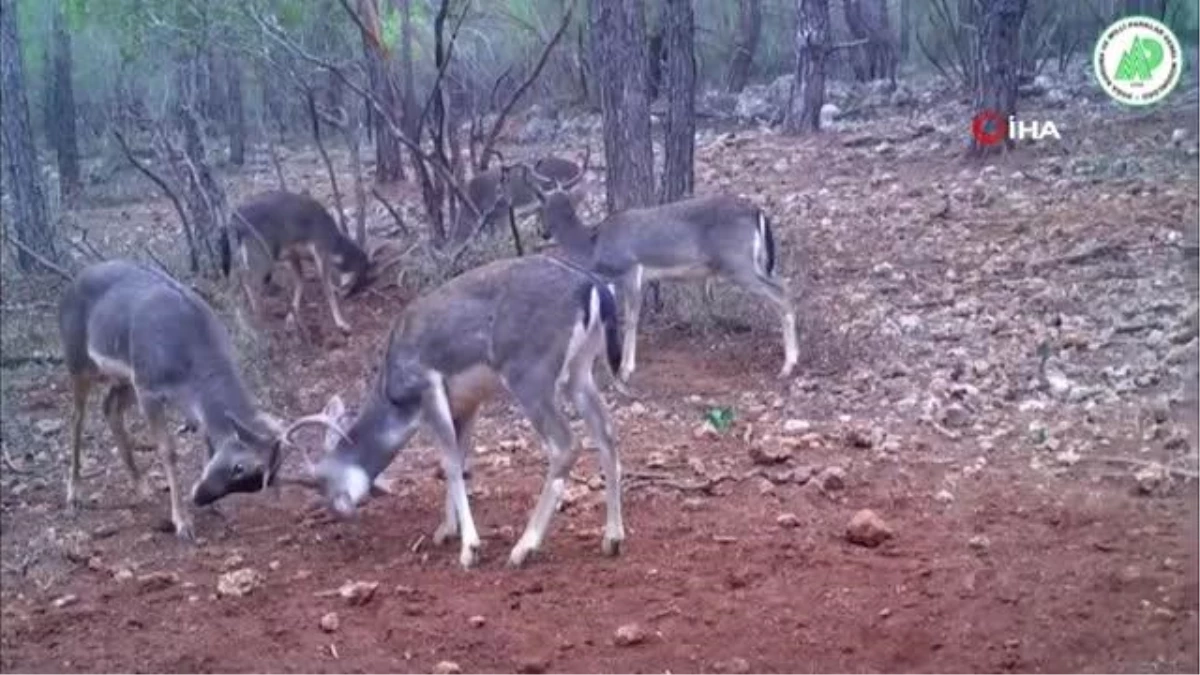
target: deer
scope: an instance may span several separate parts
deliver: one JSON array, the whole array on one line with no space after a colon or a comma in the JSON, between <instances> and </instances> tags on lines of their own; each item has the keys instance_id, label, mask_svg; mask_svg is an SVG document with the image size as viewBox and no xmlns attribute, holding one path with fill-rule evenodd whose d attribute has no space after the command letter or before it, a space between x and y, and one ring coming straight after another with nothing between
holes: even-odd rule
<instances>
[{"instance_id":1,"label":"deer","mask_svg":"<svg viewBox=\"0 0 1200 675\"><path fill-rule=\"evenodd\" d=\"M383 268L395 262L382 263L377 254L381 249L376 247L370 255L341 231L337 223L320 202L308 195L276 190L255 195L238 206L228 227L221 230L218 241L222 274L226 277L230 276L235 251L239 262L238 281L253 313L259 313L258 290L270 282L275 262L286 260L293 275L293 290L286 324L298 324L303 288L302 257L310 257L316 266L320 284L336 326L346 335L352 331L339 306L334 285L343 288L348 299L371 284Z\"/></svg>"},{"instance_id":2,"label":"deer","mask_svg":"<svg viewBox=\"0 0 1200 675\"><path fill-rule=\"evenodd\" d=\"M784 278L776 274L776 245L770 222L764 211L746 199L726 194L694 197L653 207L627 209L612 214L591 229L583 224L576 211L577 196L562 190L551 177L538 175L530 166L520 169L533 175L525 182L534 187L539 204L542 239L559 243L567 257L605 278L615 279L621 299L624 336L619 380L627 382L636 368L636 335L641 311L643 282L665 279L704 278L706 299L712 299L711 279L724 278L771 303L779 314L783 330L784 362L777 377L788 378L798 362L798 352L795 311Z\"/></svg>"},{"instance_id":3,"label":"deer","mask_svg":"<svg viewBox=\"0 0 1200 675\"><path fill-rule=\"evenodd\" d=\"M538 204L534 187L527 181L533 177L531 172L512 173L515 166L527 166L520 163L512 165L503 163L503 156L492 150L502 161L501 167L477 173L466 185L465 192L479 211L479 219L473 221L468 209L460 209L455 227L456 239L463 240L472 234L472 227L477 226L482 229L494 230L501 217L506 213L515 244L520 248L520 239L517 227L517 219L523 219L536 212ZM548 156L537 160L530 165L538 175L549 177L563 190L572 191L581 183L589 167L590 157L590 146L585 146L584 157L581 164L556 156ZM543 189L551 188L548 183Z\"/></svg>"},{"instance_id":4,"label":"deer","mask_svg":"<svg viewBox=\"0 0 1200 675\"><path fill-rule=\"evenodd\" d=\"M73 408L66 499L69 510L74 511L80 502L82 432L90 394L97 385L109 385L101 407L116 444L117 452L141 501L149 499L152 493L133 456L134 445L124 421L127 410L136 403L145 418L160 455L170 494L171 519L177 536L186 541L195 541L193 523L180 490L174 432L168 428L167 414L172 408L187 420L185 427L202 432L208 454L200 477L191 489L191 503L200 508L236 492L257 492L274 482L284 455L280 445L286 430L278 418L258 409L241 377L228 331L209 305L195 292L166 273L134 262L120 259L90 264L77 274L59 298L58 327L72 394Z\"/></svg>"},{"instance_id":5,"label":"deer","mask_svg":"<svg viewBox=\"0 0 1200 675\"><path fill-rule=\"evenodd\" d=\"M593 364L602 353L613 373L620 367L620 334L613 290L606 281L572 264L542 254L496 261L467 271L407 305L392 326L376 377L356 417L346 424L341 397L335 394L322 411L295 420L284 432L288 447L298 447L291 434L307 424L326 428L323 453L316 463L306 455L308 473L287 480L317 490L335 516L351 517L369 496L388 492L379 477L425 421L439 445L446 485L444 516L431 538L439 546L457 536L461 543L459 562L465 570L478 564L481 542L468 500L466 482L473 424L480 406L503 388L511 393L540 438L549 462L544 484L523 534L511 551L507 564L518 568L541 546L579 451L558 400L564 391L570 396L598 450L606 488L606 518L601 552L612 557L619 554L625 535L621 512L621 470L613 428L593 378Z\"/></svg>"}]
</instances>

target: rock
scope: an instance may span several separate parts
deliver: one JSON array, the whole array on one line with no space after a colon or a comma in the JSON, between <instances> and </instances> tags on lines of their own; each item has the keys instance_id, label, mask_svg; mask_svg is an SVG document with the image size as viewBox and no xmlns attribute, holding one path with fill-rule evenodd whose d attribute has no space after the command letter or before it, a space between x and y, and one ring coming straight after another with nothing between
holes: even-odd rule
<instances>
[{"instance_id":1,"label":"rock","mask_svg":"<svg viewBox=\"0 0 1200 675\"><path fill-rule=\"evenodd\" d=\"M164 590L178 583L179 579L178 575L174 573L162 572L156 572L141 576L137 580L141 591L146 592L155 592Z\"/></svg>"},{"instance_id":2,"label":"rock","mask_svg":"<svg viewBox=\"0 0 1200 675\"><path fill-rule=\"evenodd\" d=\"M990 548L990 539L985 535L973 535L968 541L969 546L977 551L984 551Z\"/></svg>"},{"instance_id":3,"label":"rock","mask_svg":"<svg viewBox=\"0 0 1200 675\"><path fill-rule=\"evenodd\" d=\"M867 509L863 509L856 513L846 527L846 539L852 543L868 547L875 547L894 536L892 529L874 511Z\"/></svg>"},{"instance_id":4,"label":"rock","mask_svg":"<svg viewBox=\"0 0 1200 675\"><path fill-rule=\"evenodd\" d=\"M1164 467L1157 463L1152 463L1138 469L1134 474L1138 493L1145 495L1162 494L1170 485L1170 474Z\"/></svg>"},{"instance_id":5,"label":"rock","mask_svg":"<svg viewBox=\"0 0 1200 675\"><path fill-rule=\"evenodd\" d=\"M830 127L836 119L841 115L842 111L836 104L830 103L825 103L821 108L819 114L821 128Z\"/></svg>"},{"instance_id":6,"label":"rock","mask_svg":"<svg viewBox=\"0 0 1200 675\"><path fill-rule=\"evenodd\" d=\"M637 623L631 623L620 626L615 632L614 637L614 645L621 647L625 647L637 645L643 643L646 639L646 634L643 628Z\"/></svg>"},{"instance_id":7,"label":"rock","mask_svg":"<svg viewBox=\"0 0 1200 675\"><path fill-rule=\"evenodd\" d=\"M778 468L767 471L766 478L771 484L780 485L796 482L795 472L791 469L785 468ZM804 481L808 478L806 474Z\"/></svg>"},{"instance_id":8,"label":"rock","mask_svg":"<svg viewBox=\"0 0 1200 675\"><path fill-rule=\"evenodd\" d=\"M115 581L122 582L132 579L134 575L132 571L126 567L117 568L113 573L113 577Z\"/></svg>"},{"instance_id":9,"label":"rock","mask_svg":"<svg viewBox=\"0 0 1200 675\"><path fill-rule=\"evenodd\" d=\"M854 426L847 430L845 440L851 447L863 449L868 449L874 446L873 433L869 428L861 426Z\"/></svg>"},{"instance_id":10,"label":"rock","mask_svg":"<svg viewBox=\"0 0 1200 675\"><path fill-rule=\"evenodd\" d=\"M845 474L844 470L836 466L830 466L821 471L816 478L818 487L824 492L828 492L839 491L845 487Z\"/></svg>"},{"instance_id":11,"label":"rock","mask_svg":"<svg viewBox=\"0 0 1200 675\"><path fill-rule=\"evenodd\" d=\"M516 672L525 675L540 675L549 669L549 659L539 656L521 658L516 667Z\"/></svg>"},{"instance_id":12,"label":"rock","mask_svg":"<svg viewBox=\"0 0 1200 675\"><path fill-rule=\"evenodd\" d=\"M804 465L796 467L792 471L792 480L798 484L802 485L806 483L817 473L817 469L815 467L808 465Z\"/></svg>"},{"instance_id":13,"label":"rock","mask_svg":"<svg viewBox=\"0 0 1200 675\"><path fill-rule=\"evenodd\" d=\"M321 616L319 620L319 626L324 632L331 633L336 632L340 626L340 620L339 615L335 612L331 611Z\"/></svg>"},{"instance_id":14,"label":"rock","mask_svg":"<svg viewBox=\"0 0 1200 675\"><path fill-rule=\"evenodd\" d=\"M710 422L706 420L694 429L692 434L695 439L711 438L715 438L719 437L720 433Z\"/></svg>"},{"instance_id":15,"label":"rock","mask_svg":"<svg viewBox=\"0 0 1200 675\"><path fill-rule=\"evenodd\" d=\"M458 675L462 673L462 670L459 664L453 661L444 660L439 662L433 667L432 672L436 675Z\"/></svg>"},{"instance_id":16,"label":"rock","mask_svg":"<svg viewBox=\"0 0 1200 675\"><path fill-rule=\"evenodd\" d=\"M247 567L222 574L218 580L217 591L219 595L230 597L242 597L250 594L263 583L263 577L258 571L252 568Z\"/></svg>"},{"instance_id":17,"label":"rock","mask_svg":"<svg viewBox=\"0 0 1200 675\"><path fill-rule=\"evenodd\" d=\"M71 594L66 594L55 599L52 604L55 608L60 609L76 604L79 599L77 595Z\"/></svg>"},{"instance_id":18,"label":"rock","mask_svg":"<svg viewBox=\"0 0 1200 675\"><path fill-rule=\"evenodd\" d=\"M239 553L232 553L223 560L222 567L225 570L230 570L241 567L244 562L244 556Z\"/></svg>"},{"instance_id":19,"label":"rock","mask_svg":"<svg viewBox=\"0 0 1200 675\"><path fill-rule=\"evenodd\" d=\"M35 424L36 431L43 437L49 437L55 435L60 432L63 426L63 422L61 419L54 418L38 420Z\"/></svg>"},{"instance_id":20,"label":"rock","mask_svg":"<svg viewBox=\"0 0 1200 675\"><path fill-rule=\"evenodd\" d=\"M806 420L793 418L785 421L783 425L783 431L787 433L805 433L811 430L812 425L810 421Z\"/></svg>"},{"instance_id":21,"label":"rock","mask_svg":"<svg viewBox=\"0 0 1200 675\"><path fill-rule=\"evenodd\" d=\"M712 664L713 671L720 673L728 673L734 675L740 675L751 672L751 667L749 663L745 658L739 657L732 657L731 659L716 662Z\"/></svg>"},{"instance_id":22,"label":"rock","mask_svg":"<svg viewBox=\"0 0 1200 675\"><path fill-rule=\"evenodd\" d=\"M777 516L776 523L781 527L790 529L800 527L801 522L797 515L789 512L790 513L783 513Z\"/></svg>"},{"instance_id":23,"label":"rock","mask_svg":"<svg viewBox=\"0 0 1200 675\"><path fill-rule=\"evenodd\" d=\"M338 590L338 595L351 606L360 606L365 604L370 601L379 585L379 582L350 581L343 584Z\"/></svg>"},{"instance_id":24,"label":"rock","mask_svg":"<svg viewBox=\"0 0 1200 675\"><path fill-rule=\"evenodd\" d=\"M935 501L942 503L950 503L954 501L954 495L947 490L943 489L937 492L934 496Z\"/></svg>"},{"instance_id":25,"label":"rock","mask_svg":"<svg viewBox=\"0 0 1200 675\"><path fill-rule=\"evenodd\" d=\"M639 401L635 401L630 405L629 410L630 413L636 415L641 415L646 414L647 410L646 406Z\"/></svg>"},{"instance_id":26,"label":"rock","mask_svg":"<svg viewBox=\"0 0 1200 675\"><path fill-rule=\"evenodd\" d=\"M1186 129L1182 128L1177 128L1172 131L1171 138L1171 142L1173 146L1178 147L1182 145L1188 138L1188 133Z\"/></svg>"},{"instance_id":27,"label":"rock","mask_svg":"<svg viewBox=\"0 0 1200 675\"><path fill-rule=\"evenodd\" d=\"M750 446L748 453L751 459L754 464L766 466L780 464L786 462L791 456L791 450L788 448L772 444L768 446L761 442Z\"/></svg>"},{"instance_id":28,"label":"rock","mask_svg":"<svg viewBox=\"0 0 1200 675\"><path fill-rule=\"evenodd\" d=\"M486 623L486 619L481 615L474 615L468 618L468 624L474 628L479 628L483 627Z\"/></svg>"},{"instance_id":29,"label":"rock","mask_svg":"<svg viewBox=\"0 0 1200 675\"><path fill-rule=\"evenodd\" d=\"M652 469L663 469L668 465L669 461L665 453L657 451L653 451L648 455L646 463L647 468Z\"/></svg>"},{"instance_id":30,"label":"rock","mask_svg":"<svg viewBox=\"0 0 1200 675\"><path fill-rule=\"evenodd\" d=\"M966 427L970 425L970 413L961 404L953 403L944 408L941 413L941 423L946 427L950 429L958 429Z\"/></svg>"}]
</instances>

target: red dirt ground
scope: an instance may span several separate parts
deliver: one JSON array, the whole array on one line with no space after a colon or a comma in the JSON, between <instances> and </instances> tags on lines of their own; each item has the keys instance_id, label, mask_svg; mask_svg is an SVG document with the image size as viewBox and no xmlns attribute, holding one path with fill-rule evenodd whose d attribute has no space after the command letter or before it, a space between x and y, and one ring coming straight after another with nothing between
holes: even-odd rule
<instances>
[{"instance_id":1,"label":"red dirt ground","mask_svg":"<svg viewBox=\"0 0 1200 675\"><path fill-rule=\"evenodd\" d=\"M1136 497L1123 485L1076 477L1048 478L999 453L986 471L961 478L952 503L933 499L942 478L962 468L933 442L906 450L902 462L875 462L866 450L832 442L798 453L792 463L819 467L835 462L849 467L846 489L827 495L812 482L771 485L758 476L738 436L742 427L716 439L685 433L700 417L683 392L718 401L744 390L771 407L781 388L759 373L773 373L778 347L774 335L756 329L738 345L718 345L726 359L694 359L699 343L649 336L634 384L648 407L637 415L621 400L616 416L627 472L638 475L652 450L667 455L667 471L685 473L699 461L736 477L704 494L631 478L625 494L628 546L619 560L600 556L601 492L586 490L558 516L542 554L523 570L509 570L503 564L530 510L545 465L526 425L516 426L505 401L482 426L473 506L485 540L483 565L469 572L458 568L456 547L432 548L428 538L440 517L441 485L433 476L436 457L422 437L391 469L400 494L372 501L354 522L334 522L299 488L285 488L281 498L239 495L221 503L222 517L205 512L196 515L201 544L194 549L155 529L165 514L165 493L155 505L129 503L116 461L102 461L106 475L85 483L94 503L74 518L61 519L62 488L57 476L19 495L4 493L3 542L38 553L44 581L5 566L0 661L3 671L275 672L422 672L447 659L466 671L781 672L937 671L1170 672L1197 670L1196 488L1167 499ZM305 382L338 381L353 402L386 328L383 302L353 304L354 341L298 374ZM851 545L841 536L848 518L859 508L874 508L896 530L896 537L874 550ZM264 583L246 597L217 597L216 580L226 569L250 565L263 574ZM379 582L377 593L362 607L320 593L352 580ZM28 383L24 410L60 405L63 376L53 370L58 393ZM644 643L617 647L613 632L628 622L645 629ZM323 632L318 620L331 610L341 617L337 632ZM577 472L582 482L597 473L594 458L586 454ZM93 418L89 446L110 444ZM316 408L322 401L296 389L301 409ZM798 527L782 528L775 520L784 511L798 516ZM497 441L523 437L529 447L511 452ZM167 582L144 578L158 571L178 575ZM314 301L307 316L327 323ZM52 601L66 594L77 599L59 608ZM123 567L134 574L122 582L113 573ZM273 337L301 351L293 337Z\"/></svg>"},{"instance_id":2,"label":"red dirt ground","mask_svg":"<svg viewBox=\"0 0 1200 675\"><path fill-rule=\"evenodd\" d=\"M1027 423L1009 402L980 412L975 429L1010 428L990 452L974 437L955 442L890 404L934 381L914 376L892 385L866 361L861 381L843 373L839 398L820 358L806 351L790 388L772 378L782 357L775 320L763 319L748 332L673 330L651 320L640 340L635 404L609 392L625 470L626 548L618 560L601 556L602 499L594 457L585 454L541 554L523 570L506 569L506 557L529 515L546 466L529 427L503 399L479 423L472 507L485 542L480 568L460 570L456 547L431 547L443 502L430 441L422 433L389 470L398 494L374 500L351 522L336 522L304 491L234 496L195 516L199 546L186 546L159 529L167 511L165 492L151 504L133 502L107 430L93 406L85 437L86 507L73 517L63 510L64 428L38 430L38 422L62 419L68 404L61 365L9 365L3 370L4 446L30 474L0 473L0 670L7 672L426 672L449 660L466 672L1003 672L1200 672L1197 490L1195 480L1158 497L1133 494L1128 468L1114 478L1086 461L1057 472L1034 467L1035 451L1015 440ZM1118 183L1075 181L1043 170L1011 200L972 165L923 158L924 149L893 161L872 150L746 134L699 147L699 184L752 195L777 213L785 268L809 274L813 299L802 317L802 349L849 361L860 355L834 324L905 307L931 324L957 298L938 293L956 270L959 293L1008 316L1009 329L980 337L966 318L960 336L920 333L886 360L946 371L946 352L987 359L1018 385L1025 375L1003 350L1035 352L1039 335L1021 315L1081 314L1103 326L1114 309L1160 297L1186 307L1187 297L1169 275L1138 277L1124 262L1044 272L1045 293L1006 279L975 287L975 268L1068 253L1093 240L1139 243L1163 223L1196 222L1194 161L1152 202ZM356 406L402 298L392 290L372 290L344 307L356 330L350 341L335 336L315 287L308 287L304 324L320 338L303 342L276 325L267 340L272 355L251 365L274 374L273 413L315 412L336 391ZM847 472L844 490L822 491L815 480L772 483L781 469L755 466L744 437L759 438L793 417L812 420L815 441L797 446L787 466L799 474L836 464ZM168 250L179 241L168 206L159 199L85 213L99 246L121 235ZM5 346L25 339L52 353L47 294L5 283ZM1106 144L1118 132L1156 143L1177 126L1195 129L1194 105L1186 111L1104 128ZM846 542L845 524L860 509L872 508L892 526L896 536L873 550ZM1139 428L1113 406L1094 415L1115 442L1104 453L1139 458ZM852 416L901 419L884 426L901 444L892 451L846 433ZM218 577L242 566L258 570L263 583L246 597L218 597ZM731 429L715 436L694 433L707 407L730 406L738 416ZM327 593L350 581L378 582L375 596L359 607ZM1074 295L1120 278L1138 284L1135 298ZM1089 353L1088 374L1133 359L1119 347ZM1047 412L1066 448L1087 429ZM198 470L199 443L191 437L182 471L188 485ZM629 623L645 631L640 644L618 646L613 634ZM341 620L336 632L323 631L319 620L333 610ZM1160 270L1177 259L1159 253L1143 266ZM240 177L230 183L248 191L271 182ZM1127 406L1131 416L1151 397L1139 389ZM1172 424L1195 425L1195 400ZM883 260L910 275L902 281L878 268ZM1001 165L1001 177L1041 165ZM22 328L12 307L28 300ZM1050 149L1036 158L1062 170Z\"/></svg>"}]
</instances>

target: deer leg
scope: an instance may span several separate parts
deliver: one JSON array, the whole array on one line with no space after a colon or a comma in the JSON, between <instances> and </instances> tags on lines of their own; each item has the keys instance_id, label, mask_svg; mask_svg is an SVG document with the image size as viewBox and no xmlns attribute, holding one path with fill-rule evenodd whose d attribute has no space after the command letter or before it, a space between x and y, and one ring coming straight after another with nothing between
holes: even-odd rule
<instances>
[{"instance_id":1,"label":"deer leg","mask_svg":"<svg viewBox=\"0 0 1200 675\"><path fill-rule=\"evenodd\" d=\"M453 509L461 541L460 563L465 568L473 567L478 561L481 542L470 509L465 480L466 458L457 437L445 386L439 377L428 392L426 402L427 418L442 450L442 464L446 480L447 498L447 517Z\"/></svg>"},{"instance_id":2,"label":"deer leg","mask_svg":"<svg viewBox=\"0 0 1200 675\"><path fill-rule=\"evenodd\" d=\"M131 385L124 383L112 386L103 401L102 409L115 441L119 456L130 478L139 499L148 500L152 493L146 480L137 467L134 456L134 443L127 430L125 423L125 413L130 404L135 400L134 391Z\"/></svg>"},{"instance_id":3,"label":"deer leg","mask_svg":"<svg viewBox=\"0 0 1200 675\"><path fill-rule=\"evenodd\" d=\"M785 357L783 365L777 376L783 378L790 376L798 360L798 349L796 319L794 307L788 296L786 287L780 279L768 277L756 271L734 274L734 281L747 290L768 300L775 305L780 315L782 326Z\"/></svg>"},{"instance_id":4,"label":"deer leg","mask_svg":"<svg viewBox=\"0 0 1200 675\"><path fill-rule=\"evenodd\" d=\"M619 377L623 381L627 381L636 368L636 337L642 301L642 284L644 272L644 268L638 264L621 278L621 294L624 311L624 329L623 354Z\"/></svg>"},{"instance_id":5,"label":"deer leg","mask_svg":"<svg viewBox=\"0 0 1200 675\"><path fill-rule=\"evenodd\" d=\"M309 246L318 271L320 282L336 326L345 334L351 334L351 327L341 313L333 286L333 270L326 267L322 257L315 247Z\"/></svg>"},{"instance_id":6,"label":"deer leg","mask_svg":"<svg viewBox=\"0 0 1200 675\"><path fill-rule=\"evenodd\" d=\"M73 411L71 444L66 492L66 497L68 508L73 510L79 506L78 484L81 476L81 452L82 432L86 414L86 406L93 383L92 377L86 373L72 376L73 404Z\"/></svg>"},{"instance_id":7,"label":"deer leg","mask_svg":"<svg viewBox=\"0 0 1200 675\"><path fill-rule=\"evenodd\" d=\"M612 428L602 400L597 390L592 373L592 361L588 359L585 367L581 361L571 378L570 387L575 405L598 448L600 465L605 478L606 520L602 548L604 554L610 556L619 555L625 536L621 507L621 468L617 449L614 442Z\"/></svg>"},{"instance_id":8,"label":"deer leg","mask_svg":"<svg viewBox=\"0 0 1200 675\"><path fill-rule=\"evenodd\" d=\"M435 531L433 538L434 544L440 546L457 536L459 529L455 506L455 502L449 489L447 489L445 503L444 519ZM469 470L469 459L471 455L470 437L473 429L474 415L473 411L470 416L455 421L455 429L460 456L463 458L464 485L466 482L466 474Z\"/></svg>"},{"instance_id":9,"label":"deer leg","mask_svg":"<svg viewBox=\"0 0 1200 675\"><path fill-rule=\"evenodd\" d=\"M567 479L578 455L578 449L574 446L568 424L556 406L554 386L538 386L542 380L536 376L529 378L519 375L507 379L510 390L514 392L541 439L549 460L549 467L544 485L524 532L510 553L509 566L519 567L526 561L530 554L539 549L547 531L551 518L556 510Z\"/></svg>"},{"instance_id":10,"label":"deer leg","mask_svg":"<svg viewBox=\"0 0 1200 675\"><path fill-rule=\"evenodd\" d=\"M194 529L191 517L183 500L178 479L178 469L174 435L168 427L165 407L160 400L141 400L143 411L148 421L151 433L160 452L169 488L171 509L171 518L177 535L180 539L191 542L195 540Z\"/></svg>"},{"instance_id":11,"label":"deer leg","mask_svg":"<svg viewBox=\"0 0 1200 675\"><path fill-rule=\"evenodd\" d=\"M299 313L302 299L304 279L302 267L300 261L294 257L289 257L288 262L292 273L293 283L293 291L290 306L290 310L285 321L288 325L294 325L298 327L300 322L299 317Z\"/></svg>"},{"instance_id":12,"label":"deer leg","mask_svg":"<svg viewBox=\"0 0 1200 675\"><path fill-rule=\"evenodd\" d=\"M524 255L522 243L514 209L510 205L507 209L510 230L512 235L517 256L520 257Z\"/></svg>"}]
</instances>

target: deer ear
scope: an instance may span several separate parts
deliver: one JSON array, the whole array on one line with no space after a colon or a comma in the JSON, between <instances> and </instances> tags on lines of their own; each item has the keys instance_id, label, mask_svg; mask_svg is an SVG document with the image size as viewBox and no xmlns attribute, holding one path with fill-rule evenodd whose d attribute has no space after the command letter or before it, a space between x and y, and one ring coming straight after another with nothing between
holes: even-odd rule
<instances>
[{"instance_id":1,"label":"deer ear","mask_svg":"<svg viewBox=\"0 0 1200 675\"><path fill-rule=\"evenodd\" d=\"M272 444L273 439L264 437L252 429L242 421L232 415L227 415L227 418L232 425L238 437L242 442L255 447L266 447Z\"/></svg>"},{"instance_id":2,"label":"deer ear","mask_svg":"<svg viewBox=\"0 0 1200 675\"><path fill-rule=\"evenodd\" d=\"M343 425L343 419L346 415L346 409L343 401L339 395L333 394L321 413L339 427ZM338 434L331 429L326 429L325 431L323 447L327 453L335 449L341 438Z\"/></svg>"}]
</instances>

